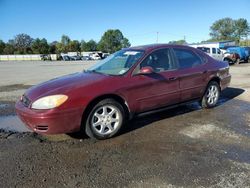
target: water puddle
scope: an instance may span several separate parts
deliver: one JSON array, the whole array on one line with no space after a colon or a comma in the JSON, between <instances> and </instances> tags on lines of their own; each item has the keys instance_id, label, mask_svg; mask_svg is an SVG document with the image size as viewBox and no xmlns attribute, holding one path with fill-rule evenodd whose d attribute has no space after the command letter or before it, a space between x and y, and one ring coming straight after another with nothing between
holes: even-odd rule
<instances>
[{"instance_id":1,"label":"water puddle","mask_svg":"<svg viewBox=\"0 0 250 188\"><path fill-rule=\"evenodd\" d=\"M17 116L0 116L0 129L7 131L20 132L30 132L30 131Z\"/></svg>"},{"instance_id":2,"label":"water puddle","mask_svg":"<svg viewBox=\"0 0 250 188\"><path fill-rule=\"evenodd\" d=\"M4 109L9 107L11 105L7 104L0 104L0 109Z\"/></svg>"}]
</instances>

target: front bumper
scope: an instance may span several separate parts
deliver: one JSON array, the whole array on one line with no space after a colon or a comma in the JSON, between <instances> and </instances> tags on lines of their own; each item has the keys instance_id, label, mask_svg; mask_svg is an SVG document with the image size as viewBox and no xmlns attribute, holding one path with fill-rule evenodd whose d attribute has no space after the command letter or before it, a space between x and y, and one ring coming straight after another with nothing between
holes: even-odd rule
<instances>
[{"instance_id":1,"label":"front bumper","mask_svg":"<svg viewBox=\"0 0 250 188\"><path fill-rule=\"evenodd\" d=\"M55 134L68 133L75 132L80 130L83 111L85 109L78 108L67 110L52 109L50 110L34 110L24 106L21 101L18 101L15 106L17 114L19 117L25 124L28 128L35 132L43 134Z\"/></svg>"}]
</instances>

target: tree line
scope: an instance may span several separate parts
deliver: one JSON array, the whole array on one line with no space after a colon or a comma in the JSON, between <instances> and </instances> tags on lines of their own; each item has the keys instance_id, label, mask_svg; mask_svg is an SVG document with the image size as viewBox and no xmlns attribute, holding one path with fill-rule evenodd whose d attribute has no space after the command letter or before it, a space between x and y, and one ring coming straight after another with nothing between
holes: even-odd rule
<instances>
[{"instance_id":1,"label":"tree line","mask_svg":"<svg viewBox=\"0 0 250 188\"><path fill-rule=\"evenodd\" d=\"M250 28L249 24L247 20L243 18L240 18L235 20L231 18L228 17L217 20L210 27L210 32L209 34L211 38L205 41L200 41L203 42L213 42L218 41L231 40L236 42L236 44L244 46L250 45L250 40L247 38L250 33ZM181 39L183 40L171 41L168 43L172 44L187 44L186 40Z\"/></svg>"},{"instance_id":2,"label":"tree line","mask_svg":"<svg viewBox=\"0 0 250 188\"><path fill-rule=\"evenodd\" d=\"M44 38L40 39L40 38L33 39L32 37L27 34L22 33L17 35L12 39L11 39L6 43L0 40L0 54L57 54L70 52L91 51L101 51L109 53L112 53L123 48L126 48L130 46L129 39L125 38L120 30L116 29L117 30L108 30L104 33L99 42L92 40L87 41L81 40L82 41L75 40L71 40L69 36L63 35L62 36L60 41L55 41L50 43Z\"/></svg>"},{"instance_id":3,"label":"tree line","mask_svg":"<svg viewBox=\"0 0 250 188\"><path fill-rule=\"evenodd\" d=\"M71 40L68 36L64 35L62 36L60 41L56 41L49 43L45 38L41 39L38 38L34 39L26 34L18 34L12 39L5 43L0 39L0 54L57 54L70 52L89 51L101 51L105 52L112 53L122 48L130 47L129 39L125 38L120 30L116 29L117 30L108 30L104 33L99 42L93 40L85 41ZM210 28L210 39L200 42L207 42L229 40L233 40L239 45L245 46L250 45L250 40L247 38L250 33L250 27L248 22L245 18L240 18L235 20L231 18L227 17L218 20L213 23ZM178 40L176 41L170 41L169 44L187 44L187 40Z\"/></svg>"}]
</instances>

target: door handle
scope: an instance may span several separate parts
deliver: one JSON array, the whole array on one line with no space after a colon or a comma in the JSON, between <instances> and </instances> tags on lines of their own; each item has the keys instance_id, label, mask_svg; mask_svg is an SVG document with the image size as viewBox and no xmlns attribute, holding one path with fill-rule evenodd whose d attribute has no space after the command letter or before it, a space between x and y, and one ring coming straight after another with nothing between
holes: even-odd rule
<instances>
[{"instance_id":1,"label":"door handle","mask_svg":"<svg viewBox=\"0 0 250 188\"><path fill-rule=\"evenodd\" d=\"M173 81L177 79L177 77L172 77L168 78L169 81Z\"/></svg>"},{"instance_id":2,"label":"door handle","mask_svg":"<svg viewBox=\"0 0 250 188\"><path fill-rule=\"evenodd\" d=\"M205 74L209 71L206 70L201 73Z\"/></svg>"}]
</instances>

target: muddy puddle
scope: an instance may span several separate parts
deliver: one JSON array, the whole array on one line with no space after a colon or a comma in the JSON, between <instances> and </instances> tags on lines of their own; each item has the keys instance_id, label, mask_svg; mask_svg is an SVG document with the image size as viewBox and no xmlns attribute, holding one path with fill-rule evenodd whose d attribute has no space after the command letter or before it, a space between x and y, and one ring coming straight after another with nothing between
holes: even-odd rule
<instances>
[{"instance_id":1,"label":"muddy puddle","mask_svg":"<svg viewBox=\"0 0 250 188\"><path fill-rule=\"evenodd\" d=\"M26 127L16 115L11 115L13 116L0 116L0 129L5 131L18 132L29 132L31 131L27 128Z\"/></svg>"}]
</instances>

